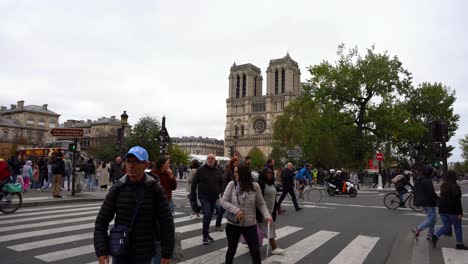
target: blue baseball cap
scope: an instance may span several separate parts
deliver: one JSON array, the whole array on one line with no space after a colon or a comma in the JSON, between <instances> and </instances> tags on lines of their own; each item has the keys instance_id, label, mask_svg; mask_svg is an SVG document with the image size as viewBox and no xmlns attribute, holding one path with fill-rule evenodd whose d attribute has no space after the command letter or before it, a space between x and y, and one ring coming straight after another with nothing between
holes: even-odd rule
<instances>
[{"instance_id":1,"label":"blue baseball cap","mask_svg":"<svg viewBox=\"0 0 468 264\"><path fill-rule=\"evenodd\" d=\"M129 155L131 155L135 156L138 160L143 161L147 161L149 160L149 156L146 150L143 148L139 146L133 146L124 157L125 160L128 156Z\"/></svg>"}]
</instances>

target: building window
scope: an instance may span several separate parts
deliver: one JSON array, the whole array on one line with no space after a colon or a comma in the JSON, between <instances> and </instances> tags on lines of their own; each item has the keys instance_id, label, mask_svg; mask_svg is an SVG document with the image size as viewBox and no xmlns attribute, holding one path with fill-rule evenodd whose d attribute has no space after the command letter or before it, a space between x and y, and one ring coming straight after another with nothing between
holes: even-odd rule
<instances>
[{"instance_id":1,"label":"building window","mask_svg":"<svg viewBox=\"0 0 468 264\"><path fill-rule=\"evenodd\" d=\"M26 124L30 126L33 126L34 124L34 118L32 116L28 116L27 121L26 119Z\"/></svg>"},{"instance_id":2,"label":"building window","mask_svg":"<svg viewBox=\"0 0 468 264\"><path fill-rule=\"evenodd\" d=\"M235 134L233 135L238 136L238 128L239 127L235 126Z\"/></svg>"},{"instance_id":3,"label":"building window","mask_svg":"<svg viewBox=\"0 0 468 264\"><path fill-rule=\"evenodd\" d=\"M245 97L246 95L246 87L247 89L246 85L247 87L246 80L246 76L244 73L243 77L242 90L242 97Z\"/></svg>"},{"instance_id":4,"label":"building window","mask_svg":"<svg viewBox=\"0 0 468 264\"><path fill-rule=\"evenodd\" d=\"M4 130L3 133L3 138L2 136L3 140L8 140L8 130Z\"/></svg>"},{"instance_id":5,"label":"building window","mask_svg":"<svg viewBox=\"0 0 468 264\"><path fill-rule=\"evenodd\" d=\"M56 123L55 120L51 119L50 121L49 119L49 128L55 128L56 127Z\"/></svg>"},{"instance_id":6,"label":"building window","mask_svg":"<svg viewBox=\"0 0 468 264\"><path fill-rule=\"evenodd\" d=\"M239 98L240 94L240 78L241 77L237 76L236 85L236 89L235 87L236 91L236 98Z\"/></svg>"},{"instance_id":7,"label":"building window","mask_svg":"<svg viewBox=\"0 0 468 264\"><path fill-rule=\"evenodd\" d=\"M40 118L38 121L38 127L44 127L45 125L45 119L44 118Z\"/></svg>"},{"instance_id":8,"label":"building window","mask_svg":"<svg viewBox=\"0 0 468 264\"><path fill-rule=\"evenodd\" d=\"M16 140L18 137L18 131L14 131L13 135L13 139Z\"/></svg>"},{"instance_id":9,"label":"building window","mask_svg":"<svg viewBox=\"0 0 468 264\"><path fill-rule=\"evenodd\" d=\"M278 94L278 70L275 70L275 94Z\"/></svg>"},{"instance_id":10,"label":"building window","mask_svg":"<svg viewBox=\"0 0 468 264\"><path fill-rule=\"evenodd\" d=\"M257 96L257 78L255 75L254 82L254 96Z\"/></svg>"},{"instance_id":11,"label":"building window","mask_svg":"<svg viewBox=\"0 0 468 264\"><path fill-rule=\"evenodd\" d=\"M281 88L281 92L284 93L285 93L285 71L286 70L282 69L282 77Z\"/></svg>"}]
</instances>

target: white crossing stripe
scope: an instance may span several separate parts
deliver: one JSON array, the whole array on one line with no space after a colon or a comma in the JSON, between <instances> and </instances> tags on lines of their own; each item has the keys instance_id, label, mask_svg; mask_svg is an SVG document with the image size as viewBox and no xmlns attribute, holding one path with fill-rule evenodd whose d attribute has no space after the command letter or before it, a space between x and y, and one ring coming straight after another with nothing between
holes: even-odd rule
<instances>
[{"instance_id":1,"label":"white crossing stripe","mask_svg":"<svg viewBox=\"0 0 468 264\"><path fill-rule=\"evenodd\" d=\"M202 227L202 223L194 223L196 224L186 225L181 227L177 227L176 229L176 232L182 233L189 232L194 230L201 229ZM214 226L216 222L216 220L212 220L210 224L210 226ZM227 223L227 220L224 218L223 217L222 224Z\"/></svg>"},{"instance_id":2,"label":"white crossing stripe","mask_svg":"<svg viewBox=\"0 0 468 264\"><path fill-rule=\"evenodd\" d=\"M468 251L464 250L459 250L451 248L442 248L442 252L445 264L468 264Z\"/></svg>"},{"instance_id":3,"label":"white crossing stripe","mask_svg":"<svg viewBox=\"0 0 468 264\"><path fill-rule=\"evenodd\" d=\"M89 254L94 252L94 245L86 245L88 246L83 246L54 252L40 255L35 257L45 262L51 262L65 259L82 255ZM189 225L176 228L176 232L183 233L203 228L200 222L195 224ZM211 226L215 224L215 220L212 220ZM185 219L185 217L182 218ZM227 221L222 221L225 222Z\"/></svg>"},{"instance_id":4,"label":"white crossing stripe","mask_svg":"<svg viewBox=\"0 0 468 264\"><path fill-rule=\"evenodd\" d=\"M287 254L282 256L278 255L275 255L268 258L262 263L266 264L270 263L273 264L284 263L291 264L297 262L316 249L340 233L336 232L328 231L320 231L316 233L287 248Z\"/></svg>"},{"instance_id":5,"label":"white crossing stripe","mask_svg":"<svg viewBox=\"0 0 468 264\"><path fill-rule=\"evenodd\" d=\"M227 247L214 251L200 256L180 263L178 264L197 264L201 263L206 264L215 264L224 263L225 259L225 255L227 251ZM297 227L287 226L276 230L277 239L279 239L286 236L298 231L303 228ZM239 243L236 253L236 257L237 256L248 253L249 249ZM264 239L264 244L269 242L265 239Z\"/></svg>"},{"instance_id":6,"label":"white crossing stripe","mask_svg":"<svg viewBox=\"0 0 468 264\"><path fill-rule=\"evenodd\" d=\"M99 210L93 210L91 211L80 212L74 213L69 213L54 215L38 216L40 217L34 216L29 218L13 219L2 221L0 221L0 225L5 224L10 224L14 223L15 224L23 222L30 222L32 221L37 222L37 220L51 219L55 218L66 217L77 216L89 214L94 214L96 217Z\"/></svg>"},{"instance_id":7,"label":"white crossing stripe","mask_svg":"<svg viewBox=\"0 0 468 264\"><path fill-rule=\"evenodd\" d=\"M70 236L55 238L44 240L15 245L13 246L9 246L8 248L19 252L33 249L45 247L62 244L66 243L79 241L81 240L92 239L93 237L93 233L85 233L87 234L82 234Z\"/></svg>"},{"instance_id":8,"label":"white crossing stripe","mask_svg":"<svg viewBox=\"0 0 468 264\"><path fill-rule=\"evenodd\" d=\"M27 224L4 227L0 228L0 232L5 232L9 231L25 229L39 227L49 226L54 225L58 225L77 222L84 221L95 220L97 216L93 214L93 216L84 217L58 220L42 222Z\"/></svg>"},{"instance_id":9,"label":"white crossing stripe","mask_svg":"<svg viewBox=\"0 0 468 264\"><path fill-rule=\"evenodd\" d=\"M199 219L195 219L191 216L186 216L184 217L174 218L174 223L179 223L193 220L197 220Z\"/></svg>"},{"instance_id":10,"label":"white crossing stripe","mask_svg":"<svg viewBox=\"0 0 468 264\"><path fill-rule=\"evenodd\" d=\"M21 208L17 211L21 213L25 212L44 211L53 210L58 209L56 210L62 209L73 208L86 207L90 207L95 206L102 205L102 203L88 203L84 204L78 204L72 205L58 206L44 207L26 208Z\"/></svg>"},{"instance_id":11,"label":"white crossing stripe","mask_svg":"<svg viewBox=\"0 0 468 264\"><path fill-rule=\"evenodd\" d=\"M94 222L92 223L85 224L70 226L62 227L58 228L46 229L35 231L26 232L0 236L0 242L2 242L20 239L27 238L36 237L51 234L55 234L65 232L80 230L85 229L94 228L95 223ZM113 220L110 224L111 225L113 224Z\"/></svg>"},{"instance_id":12,"label":"white crossing stripe","mask_svg":"<svg viewBox=\"0 0 468 264\"><path fill-rule=\"evenodd\" d=\"M195 247L200 245L202 240L200 236L194 236L196 237L189 238L181 241L181 246L182 250L185 250L190 248ZM225 238L226 236L225 232L212 232L214 233L210 233L210 236L216 241Z\"/></svg>"},{"instance_id":13,"label":"white crossing stripe","mask_svg":"<svg viewBox=\"0 0 468 264\"><path fill-rule=\"evenodd\" d=\"M57 213L74 212L90 210L96 209L100 209L102 207L100 206L92 206L94 207L79 208L73 209L69 209L57 211L51 211L53 212L47 211L35 212L27 213L15 214L4 216L2 216L2 220L3 219L20 218L28 216L47 215L49 215L53 213Z\"/></svg>"},{"instance_id":14,"label":"white crossing stripe","mask_svg":"<svg viewBox=\"0 0 468 264\"><path fill-rule=\"evenodd\" d=\"M87 246L78 247L65 250L57 251L54 252L36 256L35 257L45 262L51 262L65 259L77 256L88 254L94 252L94 245L85 245Z\"/></svg>"},{"instance_id":15,"label":"white crossing stripe","mask_svg":"<svg viewBox=\"0 0 468 264\"><path fill-rule=\"evenodd\" d=\"M344 263L349 264L362 264L365 260L380 238L374 237L359 235L338 254L329 264L340 264Z\"/></svg>"}]
</instances>

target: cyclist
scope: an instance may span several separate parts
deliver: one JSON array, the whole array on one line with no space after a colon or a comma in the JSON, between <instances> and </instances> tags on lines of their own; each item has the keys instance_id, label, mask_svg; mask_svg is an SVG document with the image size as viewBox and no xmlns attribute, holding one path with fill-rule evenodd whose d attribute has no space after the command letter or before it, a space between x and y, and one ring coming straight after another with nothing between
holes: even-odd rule
<instances>
[{"instance_id":1,"label":"cyclist","mask_svg":"<svg viewBox=\"0 0 468 264\"><path fill-rule=\"evenodd\" d=\"M408 186L413 190L413 186L410 184L409 179L411 172L404 172L403 175L398 175L393 178L392 181L394 183L399 199L400 203L399 207L406 208L405 204L403 200L403 195L408 192L408 189L405 187Z\"/></svg>"},{"instance_id":2,"label":"cyclist","mask_svg":"<svg viewBox=\"0 0 468 264\"><path fill-rule=\"evenodd\" d=\"M302 196L306 182L308 185L310 181L311 183L312 181L311 170L311 166L312 165L308 164L299 170L295 177L296 180L299 184L298 188L299 192L299 197L302 198Z\"/></svg>"}]
</instances>

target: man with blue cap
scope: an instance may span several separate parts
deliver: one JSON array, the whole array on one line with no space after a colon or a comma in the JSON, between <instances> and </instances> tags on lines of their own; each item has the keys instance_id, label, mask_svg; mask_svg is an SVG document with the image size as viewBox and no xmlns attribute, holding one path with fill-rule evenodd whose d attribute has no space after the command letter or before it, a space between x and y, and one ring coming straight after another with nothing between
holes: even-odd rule
<instances>
[{"instance_id":1,"label":"man with blue cap","mask_svg":"<svg viewBox=\"0 0 468 264\"><path fill-rule=\"evenodd\" d=\"M162 263L169 263L174 249L174 235L175 229L173 219L165 193L159 182L145 171L149 164L149 157L147 151L139 145L131 148L124 157L127 173L116 182L109 191L104 201L96 220L94 235L94 244L99 263L109 263L110 255L116 251L113 239L107 232L110 223L115 216L114 229L121 228L128 230L123 239L128 240L128 247L113 254L113 264L128 263L134 263L143 264L150 263L155 252L155 239L161 242Z\"/></svg>"}]
</instances>

